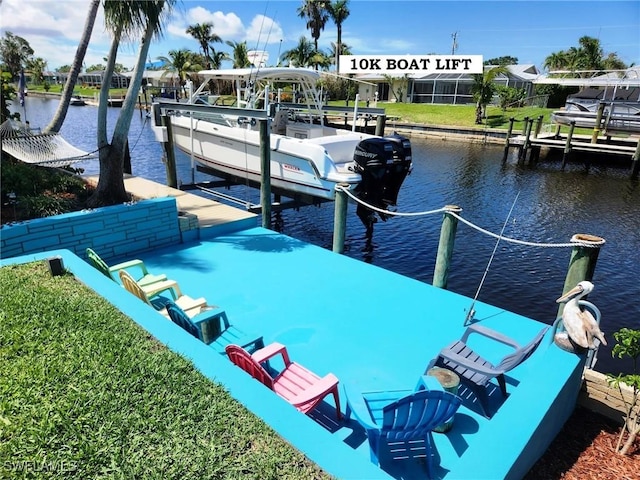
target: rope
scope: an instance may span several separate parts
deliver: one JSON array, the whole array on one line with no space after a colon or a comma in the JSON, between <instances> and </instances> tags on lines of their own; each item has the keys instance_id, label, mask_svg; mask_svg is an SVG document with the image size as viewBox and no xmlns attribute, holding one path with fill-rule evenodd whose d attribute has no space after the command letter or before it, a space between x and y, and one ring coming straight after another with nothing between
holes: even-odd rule
<instances>
[{"instance_id":1,"label":"rope","mask_svg":"<svg viewBox=\"0 0 640 480\"><path fill-rule=\"evenodd\" d=\"M565 243L540 243L520 240L507 237L489 231L478 226L462 217L456 212L460 210L456 207L448 206L433 210L420 212L411 212L407 213L390 211L376 207L365 202L357 197L347 188L337 184L336 190L345 192L351 199L372 210L390 216L421 216L439 213L447 213L468 226L482 233L502 241L521 245L537 247L552 248L563 248L581 246L581 247L598 248L604 244L605 240L590 242L586 242L577 240Z\"/></svg>"},{"instance_id":2,"label":"rope","mask_svg":"<svg viewBox=\"0 0 640 480\"><path fill-rule=\"evenodd\" d=\"M7 120L0 127L0 135L2 139L2 150L21 161L32 164L38 164L49 167L54 167L66 165L95 157L97 150L93 152L87 152L79 149L70 144L60 134L34 134L15 122Z\"/></svg>"}]
</instances>

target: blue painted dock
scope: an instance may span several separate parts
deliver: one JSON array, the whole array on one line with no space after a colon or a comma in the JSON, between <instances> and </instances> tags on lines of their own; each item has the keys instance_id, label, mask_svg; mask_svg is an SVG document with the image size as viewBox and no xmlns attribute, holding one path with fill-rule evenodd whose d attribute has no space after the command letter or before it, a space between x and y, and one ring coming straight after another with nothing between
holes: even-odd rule
<instances>
[{"instance_id":1,"label":"blue painted dock","mask_svg":"<svg viewBox=\"0 0 640 480\"><path fill-rule=\"evenodd\" d=\"M193 297L204 296L212 304L225 308L231 322L243 330L262 334L266 343L276 341L287 345L291 358L321 375L331 372L348 388L363 391L413 388L430 360L446 345L463 335L463 322L472 299L361 262L262 228L248 228L137 255L151 270L177 280L183 292ZM580 385L584 359L556 348L549 331L537 352L507 376L509 396L490 420L482 417L467 403L459 410L452 430L446 434L433 434L440 458L437 479L520 479L546 449L573 410ZM66 266L82 281L97 291L170 348L190 358L204 375L225 385L232 395L274 428L283 437L329 473L342 479L427 478L424 463L420 458L393 461L383 457L382 469L370 463L368 443L363 431L352 422L336 423L331 398L309 419L258 382L115 284L67 250L34 254L7 260L3 264L62 255ZM475 319L523 344L528 342L545 324L477 301ZM491 360L500 359L507 351L498 343L479 342L475 346Z\"/></svg>"}]
</instances>

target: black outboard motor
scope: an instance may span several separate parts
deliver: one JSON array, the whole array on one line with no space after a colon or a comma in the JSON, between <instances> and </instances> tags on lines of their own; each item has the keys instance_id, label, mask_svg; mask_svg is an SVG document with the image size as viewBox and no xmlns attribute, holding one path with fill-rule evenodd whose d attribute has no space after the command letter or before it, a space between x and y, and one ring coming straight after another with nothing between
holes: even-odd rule
<instances>
[{"instance_id":1,"label":"black outboard motor","mask_svg":"<svg viewBox=\"0 0 640 480\"><path fill-rule=\"evenodd\" d=\"M362 140L356 147L354 154L354 160L356 164L356 172L361 174L362 180L356 191L359 198L368 204L383 209L385 205L383 198L388 167L393 165L394 148L392 142L379 137ZM367 229L367 234L371 235L376 220L374 211L358 203L357 214Z\"/></svg>"},{"instance_id":2,"label":"black outboard motor","mask_svg":"<svg viewBox=\"0 0 640 480\"><path fill-rule=\"evenodd\" d=\"M410 173L412 166L411 144L409 139L394 132L391 136L383 137L376 137L363 140L357 146L354 153L355 170L362 175L362 180L356 191L359 198L368 204L384 210L391 205L396 205L399 190L406 177ZM367 229L367 237L371 237L373 230L373 225L377 220L374 211L358 203L357 214ZM378 212L379 217L385 222L388 215Z\"/></svg>"},{"instance_id":3,"label":"black outboard motor","mask_svg":"<svg viewBox=\"0 0 640 480\"><path fill-rule=\"evenodd\" d=\"M411 140L395 132L393 134L383 138L393 144L393 162L387 166L387 175L383 195L383 200L385 204L395 206L397 203L397 198L400 188L406 177L410 173L412 166Z\"/></svg>"}]
</instances>

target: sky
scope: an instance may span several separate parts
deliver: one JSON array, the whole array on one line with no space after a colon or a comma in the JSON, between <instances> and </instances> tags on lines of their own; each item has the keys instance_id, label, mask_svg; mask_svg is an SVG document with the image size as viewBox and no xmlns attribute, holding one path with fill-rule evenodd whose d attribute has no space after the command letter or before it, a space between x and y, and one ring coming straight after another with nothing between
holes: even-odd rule
<instances>
[{"instance_id":1,"label":"sky","mask_svg":"<svg viewBox=\"0 0 640 480\"><path fill-rule=\"evenodd\" d=\"M485 60L502 56L516 57L520 64L535 64L541 71L545 58L551 53L577 46L580 37L586 35L599 39L605 53L614 52L627 64L640 64L640 1L556 0L436 1L350 0L350 15L343 24L343 41L357 55L452 54L454 35L457 43L455 53L462 55L482 55ZM269 55L268 65L274 65L282 54L295 46L302 35L311 38L304 21L296 14L301 0L248 0L224 1L178 0L177 7L165 26L163 39L154 41L147 60L155 61L161 56L168 56L169 51L184 48L199 52L199 43L185 32L190 24L213 22L214 30L223 40L246 41L249 49L266 50ZM2 36L8 31L27 40L35 52L34 56L45 58L49 70L71 64L82 32L89 6L88 0L0 0L0 32ZM100 10L85 59L85 65L104 64L111 40L104 27L104 17ZM122 46L117 61L128 68L133 68L139 44L129 43ZM336 27L329 21L319 40L319 47L328 52L331 42L336 42ZM218 50L230 52L230 47L223 43L213 45ZM228 61L222 67L232 67Z\"/></svg>"}]
</instances>

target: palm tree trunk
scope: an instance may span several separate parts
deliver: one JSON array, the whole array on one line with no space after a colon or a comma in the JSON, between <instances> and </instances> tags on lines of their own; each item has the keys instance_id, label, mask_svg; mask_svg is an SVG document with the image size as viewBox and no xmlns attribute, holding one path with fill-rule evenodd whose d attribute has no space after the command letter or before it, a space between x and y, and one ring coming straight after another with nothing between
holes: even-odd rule
<instances>
[{"instance_id":1,"label":"palm tree trunk","mask_svg":"<svg viewBox=\"0 0 640 480\"><path fill-rule=\"evenodd\" d=\"M89 203L91 207L116 204L128 201L129 197L124 186L124 161L127 149L128 134L137 96L141 86L145 63L150 46L150 42L155 30L154 26L160 20L156 17L149 20L140 49L134 72L117 121L114 130L110 148L106 150L105 155L100 155L100 175L97 188Z\"/></svg>"},{"instance_id":2,"label":"palm tree trunk","mask_svg":"<svg viewBox=\"0 0 640 480\"><path fill-rule=\"evenodd\" d=\"M45 133L52 133L59 132L65 119L73 92L78 78L90 39L100 3L100 0L92 0L90 6L83 32L77 51L62 92L60 102L54 116L49 124L44 130Z\"/></svg>"}]
</instances>

